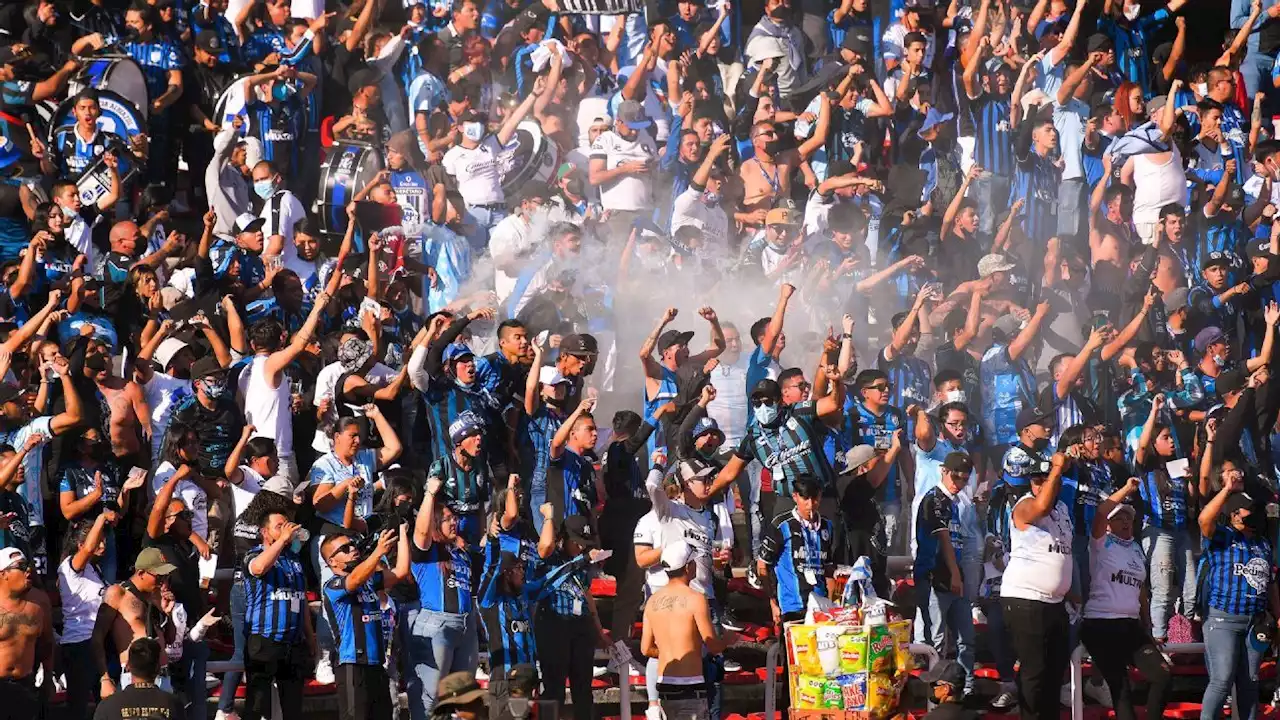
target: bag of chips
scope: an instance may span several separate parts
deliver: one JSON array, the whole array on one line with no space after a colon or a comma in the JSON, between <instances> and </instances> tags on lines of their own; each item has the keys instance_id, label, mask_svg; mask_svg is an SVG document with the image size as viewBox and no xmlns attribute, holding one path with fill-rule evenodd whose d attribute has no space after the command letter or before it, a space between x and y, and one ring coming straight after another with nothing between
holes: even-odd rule
<instances>
[{"instance_id":1,"label":"bag of chips","mask_svg":"<svg viewBox=\"0 0 1280 720\"><path fill-rule=\"evenodd\" d=\"M823 674L822 667L817 650L817 627L808 625L793 625L789 628L790 640L789 648L791 652L790 665L799 669L801 674L818 676Z\"/></svg>"},{"instance_id":2,"label":"bag of chips","mask_svg":"<svg viewBox=\"0 0 1280 720\"><path fill-rule=\"evenodd\" d=\"M822 708L824 692L825 677L802 675L796 681L796 707L800 709L809 709L814 710Z\"/></svg>"},{"instance_id":3,"label":"bag of chips","mask_svg":"<svg viewBox=\"0 0 1280 720\"><path fill-rule=\"evenodd\" d=\"M839 710L843 709L843 692L836 679L829 679L824 682L821 703L821 708Z\"/></svg>"},{"instance_id":4,"label":"bag of chips","mask_svg":"<svg viewBox=\"0 0 1280 720\"><path fill-rule=\"evenodd\" d=\"M869 671L873 673L882 673L892 675L895 664L895 637L887 626L872 626L867 629L868 635L868 650L867 654Z\"/></svg>"},{"instance_id":5,"label":"bag of chips","mask_svg":"<svg viewBox=\"0 0 1280 720\"><path fill-rule=\"evenodd\" d=\"M873 672L868 676L867 699L866 709L877 720L882 720L891 716L897 707L898 701L898 689L891 674Z\"/></svg>"},{"instance_id":6,"label":"bag of chips","mask_svg":"<svg viewBox=\"0 0 1280 720\"><path fill-rule=\"evenodd\" d=\"M904 620L890 623L888 627L895 640L895 657L896 669L899 673L904 672L909 672L914 669L914 659L910 652L911 632L911 622Z\"/></svg>"},{"instance_id":7,"label":"bag of chips","mask_svg":"<svg viewBox=\"0 0 1280 720\"><path fill-rule=\"evenodd\" d=\"M855 628L853 632L841 636L838 641L838 647L840 655L840 670L842 674L863 673L868 670L867 657L867 646L868 636L864 629Z\"/></svg>"},{"instance_id":8,"label":"bag of chips","mask_svg":"<svg viewBox=\"0 0 1280 720\"><path fill-rule=\"evenodd\" d=\"M839 676L836 680L842 692L843 700L843 710L848 711L862 711L866 710L868 675L865 671Z\"/></svg>"}]
</instances>

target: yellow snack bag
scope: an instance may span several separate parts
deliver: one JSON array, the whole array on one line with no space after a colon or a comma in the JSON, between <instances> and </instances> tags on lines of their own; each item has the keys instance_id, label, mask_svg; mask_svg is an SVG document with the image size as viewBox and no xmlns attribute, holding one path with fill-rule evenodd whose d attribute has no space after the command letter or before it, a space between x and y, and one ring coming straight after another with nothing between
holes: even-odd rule
<instances>
[{"instance_id":1,"label":"yellow snack bag","mask_svg":"<svg viewBox=\"0 0 1280 720\"><path fill-rule=\"evenodd\" d=\"M838 646L840 657L840 670L842 674L849 674L866 672L868 668L867 657L867 648L868 636L866 632L860 628L856 628L854 632L840 637L838 641Z\"/></svg>"},{"instance_id":2,"label":"yellow snack bag","mask_svg":"<svg viewBox=\"0 0 1280 720\"><path fill-rule=\"evenodd\" d=\"M895 660L895 638L887 626L880 625L868 627L868 647L867 656L868 668L870 672L892 674L894 670Z\"/></svg>"},{"instance_id":3,"label":"yellow snack bag","mask_svg":"<svg viewBox=\"0 0 1280 720\"><path fill-rule=\"evenodd\" d=\"M896 668L899 673L908 672L914 669L914 659L910 652L909 646L911 641L911 622L906 620L889 623L888 627L895 640L895 654Z\"/></svg>"},{"instance_id":4,"label":"yellow snack bag","mask_svg":"<svg viewBox=\"0 0 1280 720\"><path fill-rule=\"evenodd\" d=\"M790 664L794 667L798 668L801 674L818 676L823 674L821 663L817 651L817 626L794 625L789 628L790 638Z\"/></svg>"},{"instance_id":5,"label":"yellow snack bag","mask_svg":"<svg viewBox=\"0 0 1280 720\"><path fill-rule=\"evenodd\" d=\"M866 710L877 720L882 720L891 716L897 707L898 701L898 689L891 674L874 672L869 675L868 681Z\"/></svg>"},{"instance_id":6,"label":"yellow snack bag","mask_svg":"<svg viewBox=\"0 0 1280 720\"><path fill-rule=\"evenodd\" d=\"M797 681L796 708L816 710L823 707L824 686L826 681L825 677L801 675Z\"/></svg>"}]
</instances>

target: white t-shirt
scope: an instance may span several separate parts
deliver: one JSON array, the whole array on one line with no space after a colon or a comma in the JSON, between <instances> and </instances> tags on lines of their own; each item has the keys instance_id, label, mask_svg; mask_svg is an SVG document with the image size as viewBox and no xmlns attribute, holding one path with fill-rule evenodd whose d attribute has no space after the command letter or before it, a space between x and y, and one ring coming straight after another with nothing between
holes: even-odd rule
<instances>
[{"instance_id":1,"label":"white t-shirt","mask_svg":"<svg viewBox=\"0 0 1280 720\"><path fill-rule=\"evenodd\" d=\"M1147 576L1146 558L1137 540L1124 540L1108 532L1104 537L1091 539L1089 558L1091 578L1090 592L1084 607L1083 617L1103 619L1140 618L1140 593Z\"/></svg>"},{"instance_id":2,"label":"white t-shirt","mask_svg":"<svg viewBox=\"0 0 1280 720\"><path fill-rule=\"evenodd\" d=\"M284 240L281 257L286 267L297 272L300 278L304 280L315 271L314 263L309 263L298 258L296 249L293 244L294 226L306 216L306 211L299 199L291 191L283 190L278 192L265 202L260 215L265 221L262 230L265 243L274 235L282 235ZM303 273L302 268L309 268Z\"/></svg>"},{"instance_id":3,"label":"white t-shirt","mask_svg":"<svg viewBox=\"0 0 1280 720\"><path fill-rule=\"evenodd\" d=\"M490 232L489 247L490 256L496 260L521 256L534 247L536 238L532 232L530 223L518 213L514 213L502 219ZM518 273L511 275L499 268L495 261L494 276L495 274L494 289L499 303L504 303L516 287L518 280Z\"/></svg>"},{"instance_id":4,"label":"white t-shirt","mask_svg":"<svg viewBox=\"0 0 1280 720\"><path fill-rule=\"evenodd\" d=\"M719 519L710 505L702 510L695 510L679 502L669 500L661 486L662 473L652 470L646 480L646 485L655 508L641 518L634 536L637 543L640 537L640 524L645 523L646 544L659 548L678 541L684 541L690 546L696 561L696 572L689 585L709 598L714 598L713 565L712 553L714 544L719 537ZM647 577L646 581L652 589L666 584L666 573L662 572L661 584L654 586L652 577ZM657 568L661 572L660 563Z\"/></svg>"},{"instance_id":5,"label":"white t-shirt","mask_svg":"<svg viewBox=\"0 0 1280 720\"><path fill-rule=\"evenodd\" d=\"M591 160L604 159L606 169L612 170L625 163L636 161L649 161L656 162L657 156L656 146L652 138L642 129L632 140L626 140L613 131L606 131L599 136L591 146ZM643 175L627 175L601 186L601 205L606 210L635 211L653 209L649 179Z\"/></svg>"},{"instance_id":6,"label":"white t-shirt","mask_svg":"<svg viewBox=\"0 0 1280 720\"><path fill-rule=\"evenodd\" d=\"M145 400L151 411L152 454L153 462L158 458L162 442L174 412L182 399L192 393L192 385L190 380L181 380L160 372L155 372L147 383L141 385Z\"/></svg>"},{"instance_id":7,"label":"white t-shirt","mask_svg":"<svg viewBox=\"0 0 1280 720\"><path fill-rule=\"evenodd\" d=\"M470 149L457 145L447 151L442 160L442 166L457 181L458 191L467 206L500 204L506 201L502 186L502 147L494 135L485 136L476 148Z\"/></svg>"},{"instance_id":8,"label":"white t-shirt","mask_svg":"<svg viewBox=\"0 0 1280 720\"><path fill-rule=\"evenodd\" d=\"M19 491L27 503L30 523L32 527L44 525L44 505L41 489L41 482L44 459L43 447L38 447L27 453L22 464L23 481ZM43 434L47 440L52 439L51 416L43 416L33 420L15 432L9 439L10 447L21 448L32 434L37 433Z\"/></svg>"},{"instance_id":9,"label":"white t-shirt","mask_svg":"<svg viewBox=\"0 0 1280 720\"><path fill-rule=\"evenodd\" d=\"M187 508L192 511L193 516L191 522L193 531L203 539L208 539L208 518L207 514L208 502L206 492L192 480L184 479L178 483L174 493L174 497L182 500ZM152 497L156 494L178 470L172 463L166 461L156 468L152 484Z\"/></svg>"},{"instance_id":10,"label":"white t-shirt","mask_svg":"<svg viewBox=\"0 0 1280 720\"><path fill-rule=\"evenodd\" d=\"M254 437L266 437L275 440L279 457L293 456L290 384L282 372L278 388L270 388L265 370L267 355L257 355L242 371L238 380L239 388L244 398L244 408L245 422L255 426Z\"/></svg>"},{"instance_id":11,"label":"white t-shirt","mask_svg":"<svg viewBox=\"0 0 1280 720\"><path fill-rule=\"evenodd\" d=\"M674 200L671 224L671 230L673 234L682 227L691 225L701 230L704 236L704 241L714 246L716 251L725 250L728 245L728 230L729 224L727 215L720 205L709 206L702 201L703 194L690 186Z\"/></svg>"},{"instance_id":12,"label":"white t-shirt","mask_svg":"<svg viewBox=\"0 0 1280 720\"><path fill-rule=\"evenodd\" d=\"M707 415L714 419L725 436L725 447L735 447L745 433L748 415L748 399L746 385L747 370L750 364L750 355L743 351L735 364L722 363L713 370L708 377L716 392L716 398L707 407Z\"/></svg>"},{"instance_id":13,"label":"white t-shirt","mask_svg":"<svg viewBox=\"0 0 1280 720\"><path fill-rule=\"evenodd\" d=\"M72 557L68 556L58 565L58 581L64 624L64 629L60 639L60 644L66 645L78 643L90 640L106 586L92 562L86 563L82 572L77 573L71 565Z\"/></svg>"},{"instance_id":14,"label":"white t-shirt","mask_svg":"<svg viewBox=\"0 0 1280 720\"><path fill-rule=\"evenodd\" d=\"M1070 514L1065 504L1059 500L1049 514L1022 531L1015 526L1010 528L1012 546L1008 564L1003 575L1001 597L1025 599L1054 604L1062 602L1071 585L1073 566L1072 544L1073 540ZM1029 493L1019 500L1016 506L1033 498Z\"/></svg>"},{"instance_id":15,"label":"white t-shirt","mask_svg":"<svg viewBox=\"0 0 1280 720\"><path fill-rule=\"evenodd\" d=\"M317 408L323 400L332 399L335 394L337 381L344 373L341 363L335 362L324 367L317 375L313 403ZM395 378L397 371L381 363L376 363L363 378L372 385L383 386ZM317 428L312 443L313 449L322 454L332 452L332 440L321 428ZM347 404L350 414L363 415L363 407Z\"/></svg>"},{"instance_id":16,"label":"white t-shirt","mask_svg":"<svg viewBox=\"0 0 1280 720\"><path fill-rule=\"evenodd\" d=\"M256 495L260 492L265 480L258 472L246 465L240 465L239 469L243 475L240 484L230 483L234 516L238 519Z\"/></svg>"}]
</instances>

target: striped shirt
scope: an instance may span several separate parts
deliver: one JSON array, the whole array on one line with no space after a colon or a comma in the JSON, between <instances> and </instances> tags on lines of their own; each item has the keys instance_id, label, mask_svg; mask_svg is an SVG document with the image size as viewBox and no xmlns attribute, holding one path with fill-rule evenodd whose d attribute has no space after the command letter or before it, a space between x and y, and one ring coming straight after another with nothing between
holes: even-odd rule
<instances>
[{"instance_id":1,"label":"striped shirt","mask_svg":"<svg viewBox=\"0 0 1280 720\"><path fill-rule=\"evenodd\" d=\"M1147 526L1164 530L1181 530L1186 527L1188 509L1186 483L1185 478L1170 478L1162 460L1157 459L1147 461L1152 468L1145 471L1139 484L1140 503Z\"/></svg>"},{"instance_id":2,"label":"striped shirt","mask_svg":"<svg viewBox=\"0 0 1280 720\"><path fill-rule=\"evenodd\" d=\"M285 178L291 177L300 166L301 136L305 128L305 112L296 95L283 102L264 103L253 98L246 103L245 109L249 124L249 134L258 139L262 147L262 159L271 162Z\"/></svg>"},{"instance_id":3,"label":"striped shirt","mask_svg":"<svg viewBox=\"0 0 1280 720\"><path fill-rule=\"evenodd\" d=\"M536 642L533 627L532 610L546 598L557 592L561 585L571 580L586 567L589 556L583 554L544 573L536 575L530 570L526 570L526 578L519 594L509 595L498 592L498 582L489 584L481 601L481 611L489 643L490 663L504 674L517 665L534 663L536 659Z\"/></svg>"},{"instance_id":4,"label":"striped shirt","mask_svg":"<svg viewBox=\"0 0 1280 720\"><path fill-rule=\"evenodd\" d=\"M970 111L976 131L974 155L976 164L985 170L999 176L1008 177L1013 176L1013 134L1010 117L1010 96L984 92L976 98L969 100Z\"/></svg>"},{"instance_id":5,"label":"striped shirt","mask_svg":"<svg viewBox=\"0 0 1280 720\"><path fill-rule=\"evenodd\" d=\"M821 517L814 523L803 521L794 509L789 512L777 516L763 534L759 553L760 559L772 568L777 582L777 598L783 613L800 612L804 610L812 593L825 598L828 594L825 580L826 570L835 561L837 540L832 521Z\"/></svg>"},{"instance_id":6,"label":"striped shirt","mask_svg":"<svg viewBox=\"0 0 1280 720\"><path fill-rule=\"evenodd\" d=\"M303 614L306 610L305 576L300 558L287 547L261 577L255 576L249 569L251 563L264 551L264 547L260 544L244 555L243 578L246 596L245 631L248 635L256 635L279 643L294 644L302 638Z\"/></svg>"},{"instance_id":7,"label":"striped shirt","mask_svg":"<svg viewBox=\"0 0 1280 720\"><path fill-rule=\"evenodd\" d=\"M915 403L927 403L931 396L931 382L932 372L927 361L913 355L908 356L899 351L892 361L886 359L886 351L882 349L877 358L877 368L886 373L891 386L889 405L900 408Z\"/></svg>"},{"instance_id":8,"label":"striped shirt","mask_svg":"<svg viewBox=\"0 0 1280 720\"><path fill-rule=\"evenodd\" d=\"M1255 615L1266 609L1272 574L1270 543L1261 536L1248 537L1231 526L1219 526L1205 545L1203 558L1207 588L1207 603L1210 608L1235 615Z\"/></svg>"},{"instance_id":9,"label":"striped shirt","mask_svg":"<svg viewBox=\"0 0 1280 720\"><path fill-rule=\"evenodd\" d=\"M420 607L425 610L456 614L470 613L473 608L473 597L479 577L480 555L468 549L432 542L425 551L414 542L411 551L411 571L418 587Z\"/></svg>"},{"instance_id":10,"label":"striped shirt","mask_svg":"<svg viewBox=\"0 0 1280 720\"><path fill-rule=\"evenodd\" d=\"M529 477L532 489L545 491L550 460L550 447L552 439L565 420L565 416L543 405L533 416L521 414L522 431L518 436L520 444L521 460L525 477Z\"/></svg>"},{"instance_id":11,"label":"striped shirt","mask_svg":"<svg viewBox=\"0 0 1280 720\"><path fill-rule=\"evenodd\" d=\"M594 466L590 461L572 450L565 448L559 458L550 458L548 468L546 501L553 505L555 512L554 519L557 526L570 516L580 515L590 519L598 499L596 490Z\"/></svg>"},{"instance_id":12,"label":"striped shirt","mask_svg":"<svg viewBox=\"0 0 1280 720\"><path fill-rule=\"evenodd\" d=\"M949 591L951 578L949 569L942 555L942 546L938 534L948 530L958 565L964 547L962 531L955 499L943 486L939 485L928 491L921 500L915 520L915 541L917 549L913 572L918 588L927 578L933 588Z\"/></svg>"},{"instance_id":13,"label":"striped shirt","mask_svg":"<svg viewBox=\"0 0 1280 720\"><path fill-rule=\"evenodd\" d=\"M442 497L446 506L455 514L467 514L479 512L488 497L491 483L487 466L482 457L472 458L471 467L467 469L462 468L452 452L434 460L427 473L428 478L436 478L442 481Z\"/></svg>"},{"instance_id":14,"label":"striped shirt","mask_svg":"<svg viewBox=\"0 0 1280 720\"><path fill-rule=\"evenodd\" d=\"M545 610L561 617L582 617L590 613L587 600L590 584L590 570L585 563L574 564L573 559L568 558L558 549L548 558L548 562L559 566L565 572L558 576L553 586L546 594Z\"/></svg>"},{"instance_id":15,"label":"striped shirt","mask_svg":"<svg viewBox=\"0 0 1280 720\"><path fill-rule=\"evenodd\" d=\"M823 451L825 431L818 418L814 401L807 401L779 408L779 418L771 428L756 422L750 423L745 436L734 453L744 461L757 460L772 474L775 492L782 497L790 497L793 481L801 475L816 476L827 487L833 480L833 474Z\"/></svg>"},{"instance_id":16,"label":"striped shirt","mask_svg":"<svg viewBox=\"0 0 1280 720\"><path fill-rule=\"evenodd\" d=\"M1104 16L1098 19L1098 30L1110 37L1114 43L1115 61L1124 79L1137 84L1142 88L1144 97L1151 98L1153 91L1151 74L1152 64L1148 49L1149 35L1167 20L1170 14L1164 7L1155 12L1140 18L1131 24L1120 24L1116 19Z\"/></svg>"},{"instance_id":17,"label":"striped shirt","mask_svg":"<svg viewBox=\"0 0 1280 720\"><path fill-rule=\"evenodd\" d=\"M891 446L894 431L908 427L902 409L889 405L878 415L859 401L854 401L851 408L847 405L846 418L853 423L852 445L868 445L879 451L887 451ZM899 500L898 463L889 466L888 473L882 485L884 502L893 502Z\"/></svg>"},{"instance_id":18,"label":"striped shirt","mask_svg":"<svg viewBox=\"0 0 1280 720\"><path fill-rule=\"evenodd\" d=\"M323 597L324 607L330 626L336 634L339 664L381 665L386 655L384 624L378 593L385 585L383 572L377 572L355 591L346 590L346 577L333 576L324 587Z\"/></svg>"},{"instance_id":19,"label":"striped shirt","mask_svg":"<svg viewBox=\"0 0 1280 720\"><path fill-rule=\"evenodd\" d=\"M1024 200L1022 225L1027 238L1034 243L1044 244L1057 232L1057 205L1061 173L1050 156L1039 156L1032 150L1025 159L1018 159L1008 201L1010 208L1019 199Z\"/></svg>"}]
</instances>

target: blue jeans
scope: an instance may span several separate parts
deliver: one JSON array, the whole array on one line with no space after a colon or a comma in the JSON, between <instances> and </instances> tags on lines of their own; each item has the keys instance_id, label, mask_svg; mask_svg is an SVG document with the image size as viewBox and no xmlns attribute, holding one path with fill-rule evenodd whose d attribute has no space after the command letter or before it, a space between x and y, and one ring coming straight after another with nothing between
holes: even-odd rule
<instances>
[{"instance_id":1,"label":"blue jeans","mask_svg":"<svg viewBox=\"0 0 1280 720\"><path fill-rule=\"evenodd\" d=\"M1007 209L1011 183L1011 179L1005 176L983 173L973 183L974 194L970 197L974 197L978 206L979 220L979 231L985 234L995 234L998 209Z\"/></svg>"},{"instance_id":2,"label":"blue jeans","mask_svg":"<svg viewBox=\"0 0 1280 720\"><path fill-rule=\"evenodd\" d=\"M317 576L322 588L334 575L327 563L320 556L320 549L328 537L324 535L318 535L309 541L310 546L307 550ZM317 646L320 651L334 651L336 647L334 636L329 620L327 612L320 612L315 617L315 630ZM337 661L334 657L331 662L336 669ZM318 662L321 658L315 658Z\"/></svg>"},{"instance_id":3,"label":"blue jeans","mask_svg":"<svg viewBox=\"0 0 1280 720\"><path fill-rule=\"evenodd\" d=\"M184 674L179 678L175 678L175 682L181 682L186 696L186 720L207 720L207 701L206 668L210 652L207 644L202 641L198 643L186 638L183 642L183 657L180 666Z\"/></svg>"},{"instance_id":4,"label":"blue jeans","mask_svg":"<svg viewBox=\"0 0 1280 720\"><path fill-rule=\"evenodd\" d=\"M491 229L509 214L506 210L495 206L486 207L482 206L468 206L466 210L467 214L466 220L471 226L466 236L473 250L479 251L486 249Z\"/></svg>"},{"instance_id":5,"label":"blue jeans","mask_svg":"<svg viewBox=\"0 0 1280 720\"><path fill-rule=\"evenodd\" d=\"M233 629L234 651L229 661L243 663L245 650L244 621L247 605L246 595L243 582L237 577L231 586L229 597L229 608ZM228 712L234 709L235 693L243 677L243 671L228 671L223 677L217 710Z\"/></svg>"},{"instance_id":6,"label":"blue jeans","mask_svg":"<svg viewBox=\"0 0 1280 720\"><path fill-rule=\"evenodd\" d=\"M1258 699L1258 670L1266 648L1257 646L1251 639L1252 616L1228 614L1212 608L1203 627L1206 666L1209 678L1202 705L1201 720L1215 720L1221 716L1223 704L1230 695L1234 684L1237 706L1233 717L1237 720L1256 720Z\"/></svg>"},{"instance_id":7,"label":"blue jeans","mask_svg":"<svg viewBox=\"0 0 1280 720\"><path fill-rule=\"evenodd\" d=\"M1174 600L1180 587L1184 609L1188 612L1194 607L1196 599L1196 570L1188 530L1165 530L1148 526L1143 532L1142 547L1148 558L1151 589L1150 610L1153 640L1164 640L1167 636L1168 619L1172 615Z\"/></svg>"},{"instance_id":8,"label":"blue jeans","mask_svg":"<svg viewBox=\"0 0 1280 720\"><path fill-rule=\"evenodd\" d=\"M443 613L411 606L403 610L402 637L405 649L407 692L412 720L429 720L436 700L439 679L456 669L474 670L478 661L478 642L474 613L468 614Z\"/></svg>"},{"instance_id":9,"label":"blue jeans","mask_svg":"<svg viewBox=\"0 0 1280 720\"><path fill-rule=\"evenodd\" d=\"M944 657L946 637L949 631L954 632L958 640L958 662L966 672L965 690L972 690L975 655L971 605L965 597L934 588L927 577L917 577L915 585L917 594L916 640L929 645Z\"/></svg>"},{"instance_id":10,"label":"blue jeans","mask_svg":"<svg viewBox=\"0 0 1280 720\"><path fill-rule=\"evenodd\" d=\"M748 529L750 533L751 559L758 557L760 543L762 536L763 520L760 508L761 478L761 467L756 461L752 461L747 467L745 472L739 474L736 484L743 501L743 510L748 520Z\"/></svg>"}]
</instances>

